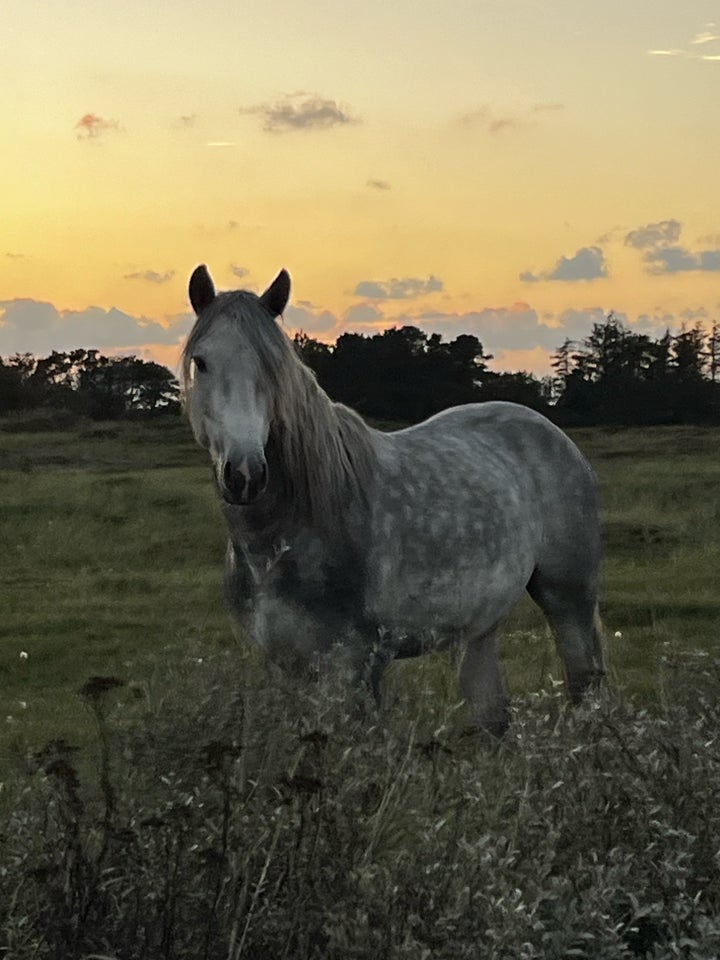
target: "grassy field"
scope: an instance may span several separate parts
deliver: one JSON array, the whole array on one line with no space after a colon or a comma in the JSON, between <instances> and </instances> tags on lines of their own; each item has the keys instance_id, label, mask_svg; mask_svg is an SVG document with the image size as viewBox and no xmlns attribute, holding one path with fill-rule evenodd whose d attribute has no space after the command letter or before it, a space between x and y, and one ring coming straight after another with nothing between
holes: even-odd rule
<instances>
[{"instance_id":1,"label":"grassy field","mask_svg":"<svg viewBox=\"0 0 720 960\"><path fill-rule=\"evenodd\" d=\"M0 531L4 615L0 627L0 745L20 747L58 736L83 743L92 728L75 692L90 675L113 675L125 681L161 679L164 664L236 644L222 603L220 584L224 537L205 454L196 447L184 422L161 424L92 425L67 432L27 433L0 430ZM612 680L618 687L649 702L672 691L672 661L678 651L717 652L720 647L720 430L657 427L651 430L584 430L573 434L598 473L603 491L607 557L604 614L608 634ZM503 652L513 693L537 689L560 671L544 620L529 600L520 605L509 626ZM389 684L400 695L418 673L438 673L440 689L455 696L446 662L396 664Z\"/></svg>"},{"instance_id":2,"label":"grassy field","mask_svg":"<svg viewBox=\"0 0 720 960\"><path fill-rule=\"evenodd\" d=\"M508 628L504 657L516 710L508 735L492 747L466 735L450 656L396 664L388 670L386 723L347 698L347 687L329 675L310 685L264 676L247 645L233 637L221 599L220 574L224 537L204 454L194 447L185 424L88 426L65 432L0 431L3 618L0 641L0 957L16 960L379 960L634 960L715 960L720 954L720 655L720 456L720 430L580 431L575 436L603 483L607 548L605 618L609 638L612 690L569 710L556 679L560 672L547 629L530 602L521 604Z\"/></svg>"}]
</instances>

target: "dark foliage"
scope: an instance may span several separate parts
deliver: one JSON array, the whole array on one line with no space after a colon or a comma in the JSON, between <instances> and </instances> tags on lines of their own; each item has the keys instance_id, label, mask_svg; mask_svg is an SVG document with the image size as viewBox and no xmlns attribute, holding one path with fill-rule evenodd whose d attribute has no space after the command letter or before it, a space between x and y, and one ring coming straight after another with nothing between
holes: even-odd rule
<instances>
[{"instance_id":1,"label":"dark foliage","mask_svg":"<svg viewBox=\"0 0 720 960\"><path fill-rule=\"evenodd\" d=\"M455 708L424 707L421 721L380 720L348 703L343 686L326 677L308 686L252 683L235 652L165 670L163 690L138 689L112 710L103 702L117 682L95 677L82 691L98 722L100 774L87 780L80 757L65 741L53 741L7 776L0 800L0 953L16 960L72 960L106 956L122 960L199 960L290 957L296 960L415 958L514 960L673 958L713 960L720 950L720 784L718 663L686 657L663 667L675 676L676 704L652 715L608 695L572 711L557 690L523 699L505 742L490 748L461 733Z\"/></svg>"},{"instance_id":2,"label":"dark foliage","mask_svg":"<svg viewBox=\"0 0 720 960\"><path fill-rule=\"evenodd\" d=\"M365 415L381 419L416 422L452 405L498 399L521 403L544 412L563 425L720 423L720 329L716 323L707 336L698 325L673 336L668 332L658 339L634 332L611 315L603 323L594 325L589 336L577 344L567 339L553 355L554 378L539 379L528 373L499 373L489 370L486 362L492 359L475 336L463 335L446 344L438 334L427 335L415 327L407 326L370 336L345 334L331 347L299 333L294 340L301 357L314 370L322 387L333 397Z\"/></svg>"},{"instance_id":3,"label":"dark foliage","mask_svg":"<svg viewBox=\"0 0 720 960\"><path fill-rule=\"evenodd\" d=\"M704 424L720 423L720 326L716 323L707 334L699 325L657 338L633 331L610 314L603 323L594 324L588 337L577 343L567 339L552 356L555 376L540 379L526 372L494 372L487 367L491 357L476 336L462 335L449 342L409 325L373 335L342 334L332 346L300 333L295 336L295 347L328 394L366 416L380 420L415 423L450 406L489 400L509 400L535 408L563 425ZM179 411L179 387L171 372L160 365L134 357L104 357L96 351L75 350L38 359L22 353L0 362L0 413L43 408L98 419L156 416Z\"/></svg>"},{"instance_id":4,"label":"dark foliage","mask_svg":"<svg viewBox=\"0 0 720 960\"><path fill-rule=\"evenodd\" d=\"M6 360L0 359L0 413L47 408L66 411L75 416L84 416L98 420L109 420L129 417L147 417L179 411L179 386L172 373L160 364L133 356L105 357L95 350L78 349L68 352L52 352L49 356L38 359L29 354L17 354Z\"/></svg>"},{"instance_id":5,"label":"dark foliage","mask_svg":"<svg viewBox=\"0 0 720 960\"><path fill-rule=\"evenodd\" d=\"M415 326L390 329L369 337L358 334L342 334L332 348L301 333L295 336L295 344L301 357L315 372L321 385L331 397L352 407L363 415L379 419L417 422L450 406L495 399L510 399L544 411L550 398L549 384L525 373L514 374L493 372L486 366L492 356L485 353L481 342L475 336L461 335L451 342L444 342L439 334L427 335Z\"/></svg>"},{"instance_id":6,"label":"dark foliage","mask_svg":"<svg viewBox=\"0 0 720 960\"><path fill-rule=\"evenodd\" d=\"M590 335L578 344L566 340L553 356L553 366L556 372L556 419L566 424L588 425L603 424L707 424L720 422L720 329L715 323L708 335L700 327L684 328L674 337L667 331L659 340L633 331L610 314L603 324L594 324Z\"/></svg>"}]
</instances>

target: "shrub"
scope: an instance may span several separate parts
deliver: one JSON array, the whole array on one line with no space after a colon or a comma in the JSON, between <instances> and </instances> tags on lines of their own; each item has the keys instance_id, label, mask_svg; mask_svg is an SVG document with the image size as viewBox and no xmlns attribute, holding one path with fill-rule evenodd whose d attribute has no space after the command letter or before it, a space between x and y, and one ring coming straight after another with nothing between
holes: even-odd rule
<instances>
[{"instance_id":1,"label":"shrub","mask_svg":"<svg viewBox=\"0 0 720 960\"><path fill-rule=\"evenodd\" d=\"M510 732L502 743L489 745L464 734L455 708L440 715L379 720L368 705L350 696L342 678L324 676L304 684L261 676L248 659L226 652L207 658L189 657L162 681L112 694L113 679L94 678L82 690L98 724L98 772L89 784L80 782L81 760L68 744L55 741L17 768L2 794L5 824L0 843L0 921L7 957L42 958L264 958L497 960L665 958L716 958L720 953L720 697L716 664L674 664L679 676L689 676L688 692L655 715L608 694L571 710L554 687L518 702Z\"/></svg>"}]
</instances>

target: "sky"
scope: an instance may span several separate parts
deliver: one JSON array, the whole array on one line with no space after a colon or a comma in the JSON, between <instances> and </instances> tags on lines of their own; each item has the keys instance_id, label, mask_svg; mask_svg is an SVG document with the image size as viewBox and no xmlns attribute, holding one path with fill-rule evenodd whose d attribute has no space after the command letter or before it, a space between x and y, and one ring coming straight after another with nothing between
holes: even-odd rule
<instances>
[{"instance_id":1,"label":"sky","mask_svg":"<svg viewBox=\"0 0 720 960\"><path fill-rule=\"evenodd\" d=\"M192 320L186 282L197 263L206 263L218 288L263 290L283 266L292 274L293 290L284 325L330 342L346 330L368 333L408 323L451 339L464 332L477 335L500 369L548 373L550 353L567 338L580 339L611 310L635 329L654 334L720 318L720 113L720 2L664 0L436 0L350 3L345 0L123 0L4 0L0 27L0 174L0 356L84 347L154 358L174 368Z\"/></svg>"}]
</instances>

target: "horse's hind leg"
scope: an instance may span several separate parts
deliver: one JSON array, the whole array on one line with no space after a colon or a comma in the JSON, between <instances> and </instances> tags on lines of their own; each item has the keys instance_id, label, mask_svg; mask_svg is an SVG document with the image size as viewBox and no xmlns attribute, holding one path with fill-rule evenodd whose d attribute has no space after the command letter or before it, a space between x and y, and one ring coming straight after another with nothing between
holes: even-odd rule
<instances>
[{"instance_id":1,"label":"horse's hind leg","mask_svg":"<svg viewBox=\"0 0 720 960\"><path fill-rule=\"evenodd\" d=\"M558 648L563 664L568 695L573 703L577 703L588 688L599 684L605 674L605 657L603 633L599 615L596 591L586 585L571 582L553 583L536 570L527 588L531 596L545 614L555 635Z\"/></svg>"},{"instance_id":2,"label":"horse's hind leg","mask_svg":"<svg viewBox=\"0 0 720 960\"><path fill-rule=\"evenodd\" d=\"M468 641L459 669L459 685L464 698L468 704L474 722L479 729L495 737L501 737L509 725L509 703L498 655L498 642L501 631L502 624L498 624L492 630L481 637Z\"/></svg>"}]
</instances>

